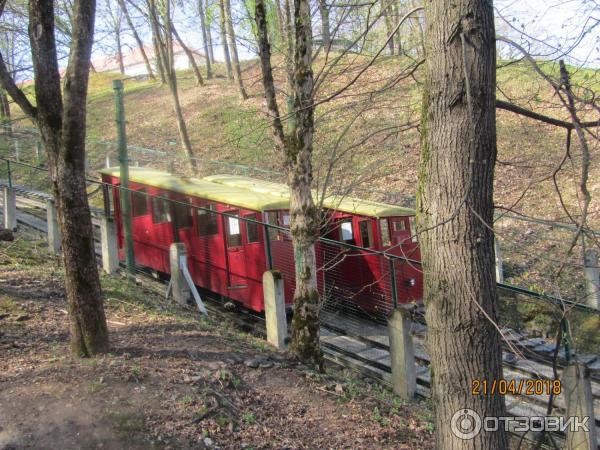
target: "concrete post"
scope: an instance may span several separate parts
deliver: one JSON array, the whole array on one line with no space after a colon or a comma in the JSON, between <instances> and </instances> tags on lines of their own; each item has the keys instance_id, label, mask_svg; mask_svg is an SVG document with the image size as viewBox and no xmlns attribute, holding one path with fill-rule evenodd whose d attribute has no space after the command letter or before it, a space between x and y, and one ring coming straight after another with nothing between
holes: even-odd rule
<instances>
[{"instance_id":1,"label":"concrete post","mask_svg":"<svg viewBox=\"0 0 600 450\"><path fill-rule=\"evenodd\" d=\"M116 272L119 266L117 234L116 224L113 218L102 216L100 224L102 260L102 265L105 272L109 274L112 274Z\"/></svg>"},{"instance_id":2,"label":"concrete post","mask_svg":"<svg viewBox=\"0 0 600 450\"><path fill-rule=\"evenodd\" d=\"M280 350L285 350L286 346L285 343L287 335L287 327L284 290L284 281L281 272L274 270L264 272L263 277L263 288L267 338L268 343Z\"/></svg>"},{"instance_id":3,"label":"concrete post","mask_svg":"<svg viewBox=\"0 0 600 450\"><path fill-rule=\"evenodd\" d=\"M181 305L188 305L192 300L192 294L190 288L185 279L185 277L180 268L180 263L184 263L187 264L186 253L187 255L185 244L181 243L172 243L170 246L169 257L170 255L171 287L174 300Z\"/></svg>"},{"instance_id":4,"label":"concrete post","mask_svg":"<svg viewBox=\"0 0 600 450\"><path fill-rule=\"evenodd\" d=\"M47 235L49 248L52 252L56 254L60 253L61 247L61 240L60 231L58 226L58 222L57 213L54 200L51 199L47 201L46 209L47 207Z\"/></svg>"},{"instance_id":5,"label":"concrete post","mask_svg":"<svg viewBox=\"0 0 600 450\"><path fill-rule=\"evenodd\" d=\"M591 307L600 309L600 273L598 263L598 252L594 249L589 249L585 251L584 262L584 269L586 281L586 303Z\"/></svg>"},{"instance_id":6,"label":"concrete post","mask_svg":"<svg viewBox=\"0 0 600 450\"><path fill-rule=\"evenodd\" d=\"M11 230L16 231L17 227L16 206L16 194L14 189L4 186L3 189L3 211L4 223L3 221L4 228Z\"/></svg>"},{"instance_id":7,"label":"concrete post","mask_svg":"<svg viewBox=\"0 0 600 450\"><path fill-rule=\"evenodd\" d=\"M18 162L20 162L20 142L18 138L15 138L14 142L15 160Z\"/></svg>"},{"instance_id":8,"label":"concrete post","mask_svg":"<svg viewBox=\"0 0 600 450\"><path fill-rule=\"evenodd\" d=\"M567 429L566 434L566 446L567 450L596 450L597 446L597 432L594 417L594 409L590 375L589 369L584 365L580 364L572 364L565 369L563 373L563 378L561 387L566 397L566 418L575 417L572 423L585 423L587 426L587 431L581 427L576 430Z\"/></svg>"},{"instance_id":9,"label":"concrete post","mask_svg":"<svg viewBox=\"0 0 600 450\"><path fill-rule=\"evenodd\" d=\"M111 159L110 155L107 154L105 158L105 167L107 168L111 167Z\"/></svg>"},{"instance_id":10,"label":"concrete post","mask_svg":"<svg viewBox=\"0 0 600 450\"><path fill-rule=\"evenodd\" d=\"M388 325L390 345L390 351L393 391L402 398L406 400L412 399L415 395L416 391L416 372L413 341L410 333L411 327L411 322L410 313L406 306L400 305L392 314L388 321Z\"/></svg>"},{"instance_id":11,"label":"concrete post","mask_svg":"<svg viewBox=\"0 0 600 450\"><path fill-rule=\"evenodd\" d=\"M504 281L503 265L501 248L500 243L496 236L494 239L495 260L496 282L499 283L503 283Z\"/></svg>"}]
</instances>

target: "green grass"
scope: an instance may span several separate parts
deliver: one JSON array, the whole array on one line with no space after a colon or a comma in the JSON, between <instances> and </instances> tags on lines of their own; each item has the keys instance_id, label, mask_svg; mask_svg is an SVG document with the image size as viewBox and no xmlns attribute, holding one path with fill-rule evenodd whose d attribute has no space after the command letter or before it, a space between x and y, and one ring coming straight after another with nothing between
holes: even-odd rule
<instances>
[{"instance_id":1,"label":"green grass","mask_svg":"<svg viewBox=\"0 0 600 450\"><path fill-rule=\"evenodd\" d=\"M180 404L184 406L188 406L194 403L194 398L192 395L188 394L186 394L179 400Z\"/></svg>"},{"instance_id":2,"label":"green grass","mask_svg":"<svg viewBox=\"0 0 600 450\"><path fill-rule=\"evenodd\" d=\"M253 412L245 412L242 416L243 423L244 422L248 424L251 425L256 423L256 418Z\"/></svg>"}]
</instances>

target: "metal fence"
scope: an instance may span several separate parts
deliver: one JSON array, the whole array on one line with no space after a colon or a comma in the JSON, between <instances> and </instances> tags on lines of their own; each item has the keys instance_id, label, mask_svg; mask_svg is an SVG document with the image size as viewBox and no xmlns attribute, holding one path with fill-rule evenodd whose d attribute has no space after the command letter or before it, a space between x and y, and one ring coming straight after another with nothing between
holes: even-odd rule
<instances>
[{"instance_id":1,"label":"metal fence","mask_svg":"<svg viewBox=\"0 0 600 450\"><path fill-rule=\"evenodd\" d=\"M562 356L567 359L574 355L596 354L600 345L600 320L597 310L585 306L587 294L585 287L584 268L577 256L578 248L566 259L553 257L548 248L563 249L568 244L572 231L563 225L541 221L525 221L506 215L495 223L496 235L503 253L505 282L498 285L501 302L500 327L515 340L528 341L541 354L551 355L557 334L561 335ZM322 316L335 323L341 316L349 332L360 333L366 317L382 323L395 303L410 299L410 281L420 269L420 263L393 254L373 251L342 242L321 238L317 244L318 280L322 301ZM19 186L51 196L51 184L45 173L46 161L37 132L20 128L10 134L0 134L0 156L7 158L0 168L0 179L6 184ZM291 296L295 287L295 266L289 230L259 220L257 225L263 231L265 244L270 248L272 267L281 271L284 277L287 295ZM91 207L104 209L103 190L97 179L98 170L116 164L116 144L108 142L89 142L91 157L88 161L88 193ZM184 158L173 158L164 151L129 146L133 165L147 165L170 172L187 163ZM199 176L225 172L263 178L278 181L281 173L219 161L199 160ZM549 282L549 274L560 264L565 264L561 276ZM419 306L415 310L415 320L424 322L423 310ZM164 197L165 202L177 202ZM205 245L196 239L195 245ZM241 216L240 221L251 220ZM257 272L254 278L261 280Z\"/></svg>"},{"instance_id":2,"label":"metal fence","mask_svg":"<svg viewBox=\"0 0 600 450\"><path fill-rule=\"evenodd\" d=\"M317 277L321 300L321 316L324 320L342 327L350 334L361 335L368 333L366 322L385 323L388 314L397 303L413 300L415 289L412 283L416 280L421 269L418 261L387 252L381 252L321 237L316 243ZM502 283L497 286L501 302L499 325L508 339L528 343L521 349L550 357L555 353L557 335L561 336L559 357L566 361L575 357L600 353L600 314L598 310L586 306L584 302L570 300ZM261 250L266 256L264 266L257 265L250 254L247 261L242 261L246 272L232 275L248 277L259 290L263 271L272 268L282 272L287 298L292 298L295 287L295 270L294 253L289 229L274 223L265 223L260 215L235 216L247 232L252 229L261 245ZM209 255L214 258L214 264L198 261L190 269L201 286L215 290L217 280L216 273L226 270L226 262L222 258L223 249L215 247L215 242L195 237L196 230L178 230L180 239L189 244L198 254ZM3 184L26 187L43 195L52 196L51 187L45 167L6 159L0 167L0 179ZM209 210L197 204L190 204L177 197L150 196L152 202L164 202L163 211L172 219L186 209L190 217L205 213L217 218L217 222L222 224L231 216L226 213ZM151 238L155 250L137 262L139 266L156 266L168 272L168 255L166 250L173 239L170 225L165 225L160 232L156 231ZM114 202L105 203L105 194L114 187L89 179L88 190L91 205L95 208L113 214ZM414 311L415 321L425 323L422 305L416 305ZM187 212L179 220L187 223ZM139 248L143 244L139 241L134 244Z\"/></svg>"}]
</instances>

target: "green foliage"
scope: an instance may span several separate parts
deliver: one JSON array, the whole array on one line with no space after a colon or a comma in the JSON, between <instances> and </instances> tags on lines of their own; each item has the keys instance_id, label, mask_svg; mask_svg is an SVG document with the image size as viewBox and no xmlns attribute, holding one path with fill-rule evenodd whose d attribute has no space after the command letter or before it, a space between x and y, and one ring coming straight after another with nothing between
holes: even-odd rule
<instances>
[{"instance_id":1,"label":"green foliage","mask_svg":"<svg viewBox=\"0 0 600 450\"><path fill-rule=\"evenodd\" d=\"M373 410L372 414L371 419L376 422L383 427L387 426L390 422L389 418L386 417L382 415L379 409L380 408L376 406Z\"/></svg>"},{"instance_id":2,"label":"green foliage","mask_svg":"<svg viewBox=\"0 0 600 450\"><path fill-rule=\"evenodd\" d=\"M209 29L214 22L215 22L217 15L218 5L217 1L213 1L209 3L208 0L206 0L205 3L205 10L204 8L205 14L206 24ZM203 1L205 0L201 0L199 1Z\"/></svg>"},{"instance_id":3,"label":"green foliage","mask_svg":"<svg viewBox=\"0 0 600 450\"><path fill-rule=\"evenodd\" d=\"M194 403L194 398L192 395L188 394L186 394L180 399L180 403L185 406L192 405L190 404Z\"/></svg>"},{"instance_id":4,"label":"green foliage","mask_svg":"<svg viewBox=\"0 0 600 450\"><path fill-rule=\"evenodd\" d=\"M255 424L256 422L256 418L253 412L245 412L242 416L242 420L246 423L250 425Z\"/></svg>"}]
</instances>

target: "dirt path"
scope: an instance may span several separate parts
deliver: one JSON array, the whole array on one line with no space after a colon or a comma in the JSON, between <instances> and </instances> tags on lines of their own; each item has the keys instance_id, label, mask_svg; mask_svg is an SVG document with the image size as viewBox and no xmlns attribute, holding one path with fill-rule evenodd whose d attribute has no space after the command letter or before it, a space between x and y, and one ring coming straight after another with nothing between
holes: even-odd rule
<instances>
[{"instance_id":1,"label":"dirt path","mask_svg":"<svg viewBox=\"0 0 600 450\"><path fill-rule=\"evenodd\" d=\"M404 404L380 387L331 367L325 376L294 365L281 355L270 351L263 342L240 332L227 323L201 320L192 312L166 308L161 298L120 278L103 278L113 353L98 358L80 359L69 356L67 320L59 260L48 256L38 236L20 233L15 243L0 243L0 449L50 448L77 449L220 448L224 449L377 448L412 449L433 447L430 409L426 403Z\"/></svg>"}]
</instances>

